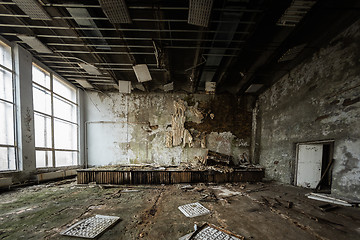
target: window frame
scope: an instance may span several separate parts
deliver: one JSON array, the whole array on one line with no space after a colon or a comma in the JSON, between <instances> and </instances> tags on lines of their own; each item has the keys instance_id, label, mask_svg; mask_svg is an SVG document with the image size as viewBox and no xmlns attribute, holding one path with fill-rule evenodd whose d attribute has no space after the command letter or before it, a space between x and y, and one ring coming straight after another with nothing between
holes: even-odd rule
<instances>
[{"instance_id":1,"label":"window frame","mask_svg":"<svg viewBox=\"0 0 360 240\"><path fill-rule=\"evenodd\" d=\"M41 71L45 73L49 74L50 80L50 89L36 82L32 78L32 87L41 90L48 92L50 95L50 114L36 110L34 105L34 119L36 114L50 119L51 125L50 129L51 133L51 147L35 147L35 152L48 152L48 151L52 153L52 161L50 166L46 158L45 163L47 166L37 167L35 168L39 170L43 169L69 167L75 167L80 166L79 159L80 161L80 155L79 130L80 126L79 121L79 95L76 87L66 81L52 71L50 71L40 63L36 61L32 61L32 68L37 67ZM76 149L67 149L55 148L55 120L61 121L71 125L76 126ZM54 115L54 99L55 97L65 102L75 106L76 117L76 121L74 122ZM56 93L53 88L54 78L70 88L74 88L76 100L75 102L61 95ZM66 152L77 153L76 164L72 165L62 166L57 166L56 161L56 152Z\"/></svg>"},{"instance_id":2,"label":"window frame","mask_svg":"<svg viewBox=\"0 0 360 240\"><path fill-rule=\"evenodd\" d=\"M8 41L1 37L0 38L0 46L9 48L10 50L10 54L11 69L1 64L0 65L0 71L2 71L7 72L11 74L12 98L12 101L0 98L0 102L12 105L13 128L12 130L14 138L13 139L13 145L9 144L4 144L0 143L0 148L14 148L14 153L15 169L0 169L0 173L12 172L16 172L19 171L18 145L17 118L17 113L16 115L17 108L16 93L15 74L15 70L14 72L15 66L14 57L13 46Z\"/></svg>"}]
</instances>

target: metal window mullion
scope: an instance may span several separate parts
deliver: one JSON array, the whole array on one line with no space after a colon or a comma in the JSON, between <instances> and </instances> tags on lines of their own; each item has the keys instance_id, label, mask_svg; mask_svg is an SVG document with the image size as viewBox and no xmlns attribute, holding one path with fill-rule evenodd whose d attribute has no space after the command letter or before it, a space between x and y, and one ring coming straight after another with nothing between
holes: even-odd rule
<instances>
[{"instance_id":1,"label":"metal window mullion","mask_svg":"<svg viewBox=\"0 0 360 240\"><path fill-rule=\"evenodd\" d=\"M72 104L76 105L78 104L74 102L56 93L55 93L49 89L39 84L40 83L33 82L33 84L49 92L53 92L53 94L71 103Z\"/></svg>"},{"instance_id":2,"label":"metal window mullion","mask_svg":"<svg viewBox=\"0 0 360 240\"><path fill-rule=\"evenodd\" d=\"M34 110L35 113L46 116L46 117L51 118L53 117L54 119L66 122L66 123L71 124L78 126L78 123L72 122L68 120L64 119L54 116L53 116L49 114L43 113L36 110Z\"/></svg>"},{"instance_id":3,"label":"metal window mullion","mask_svg":"<svg viewBox=\"0 0 360 240\"><path fill-rule=\"evenodd\" d=\"M13 148L17 147L15 145L1 144L0 143L0 147L7 148L13 147Z\"/></svg>"},{"instance_id":4,"label":"metal window mullion","mask_svg":"<svg viewBox=\"0 0 360 240\"><path fill-rule=\"evenodd\" d=\"M32 83L37 86L47 91L51 92L51 90L40 84L33 81Z\"/></svg>"},{"instance_id":5,"label":"metal window mullion","mask_svg":"<svg viewBox=\"0 0 360 240\"><path fill-rule=\"evenodd\" d=\"M51 92L50 90L51 98L51 130L52 148L52 167L55 167L56 160L55 151L54 134L54 108L53 101L54 103L53 96L53 75L54 74L50 73L50 86Z\"/></svg>"},{"instance_id":6,"label":"metal window mullion","mask_svg":"<svg viewBox=\"0 0 360 240\"><path fill-rule=\"evenodd\" d=\"M70 149L54 149L57 151L70 152L80 152L78 150Z\"/></svg>"},{"instance_id":7,"label":"metal window mullion","mask_svg":"<svg viewBox=\"0 0 360 240\"><path fill-rule=\"evenodd\" d=\"M54 92L54 94L55 96L60 98L64 100L68 103L73 104L71 105L76 105L76 106L78 105L74 102L58 94Z\"/></svg>"},{"instance_id":8,"label":"metal window mullion","mask_svg":"<svg viewBox=\"0 0 360 240\"><path fill-rule=\"evenodd\" d=\"M10 104L14 105L14 103L10 101L0 98L0 101Z\"/></svg>"},{"instance_id":9,"label":"metal window mullion","mask_svg":"<svg viewBox=\"0 0 360 240\"><path fill-rule=\"evenodd\" d=\"M15 73L14 72L13 70L8 68L1 64L0 63L0 68L1 68L11 73Z\"/></svg>"}]
</instances>

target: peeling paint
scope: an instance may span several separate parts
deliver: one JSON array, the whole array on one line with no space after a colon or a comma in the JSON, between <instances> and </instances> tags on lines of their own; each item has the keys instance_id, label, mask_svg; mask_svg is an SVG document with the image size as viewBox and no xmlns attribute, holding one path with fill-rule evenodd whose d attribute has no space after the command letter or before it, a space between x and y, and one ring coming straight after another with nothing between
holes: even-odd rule
<instances>
[{"instance_id":1,"label":"peeling paint","mask_svg":"<svg viewBox=\"0 0 360 240\"><path fill-rule=\"evenodd\" d=\"M360 137L360 86L360 33L360 21L358 21L334 39L328 46L321 49L306 61L293 69L259 97L259 121L261 128L256 141L260 144L260 162L266 169L266 176L287 183L292 183L294 177L295 161L295 144L299 142L334 139L334 155L335 163L333 171L332 191L343 196L360 198Z\"/></svg>"}]
</instances>

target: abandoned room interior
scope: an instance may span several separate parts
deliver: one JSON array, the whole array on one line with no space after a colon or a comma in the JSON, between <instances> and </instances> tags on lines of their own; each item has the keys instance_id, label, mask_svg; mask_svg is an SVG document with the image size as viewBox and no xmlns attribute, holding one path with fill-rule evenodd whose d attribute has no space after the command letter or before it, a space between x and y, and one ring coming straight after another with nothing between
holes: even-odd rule
<instances>
[{"instance_id":1,"label":"abandoned room interior","mask_svg":"<svg viewBox=\"0 0 360 240\"><path fill-rule=\"evenodd\" d=\"M89 0L2 0L0 7L0 239L210 239L347 239L360 239L360 1L353 0Z\"/></svg>"}]
</instances>

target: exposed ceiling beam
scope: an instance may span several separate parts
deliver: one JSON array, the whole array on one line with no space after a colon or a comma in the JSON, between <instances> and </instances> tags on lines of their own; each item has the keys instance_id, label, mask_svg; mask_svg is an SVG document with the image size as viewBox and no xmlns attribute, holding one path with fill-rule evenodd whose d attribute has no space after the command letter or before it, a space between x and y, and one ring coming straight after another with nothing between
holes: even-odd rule
<instances>
[{"instance_id":1,"label":"exposed ceiling beam","mask_svg":"<svg viewBox=\"0 0 360 240\"><path fill-rule=\"evenodd\" d=\"M39 34L34 36L41 38L52 38L79 39L98 39L115 40L119 40L119 37L99 37L81 36L51 35L47 35ZM187 41L192 42L197 41L197 39L191 38L148 38L128 37L123 38L126 40L143 41L151 41L155 40L168 41ZM217 39L218 40L208 39L201 39L198 41L205 42L227 42L227 40L223 40ZM16 36L20 34L15 33L11 33L1 32L0 34L6 36ZM246 41L240 40L233 40L232 43L243 43Z\"/></svg>"},{"instance_id":2,"label":"exposed ceiling beam","mask_svg":"<svg viewBox=\"0 0 360 240\"><path fill-rule=\"evenodd\" d=\"M134 22L180 22L187 23L188 19L157 19L147 18L149 19L143 18L135 18L131 20ZM105 17L77 17L59 16L55 16L51 18L54 19L60 19L65 20L63 19L72 20L78 19L85 20L93 20L102 21L100 20L108 21L109 19ZM0 13L0 17L14 17L27 18L31 18L27 15L15 14L10 14ZM217 20L210 20L211 23L232 23L235 21ZM257 22L251 21L239 21L240 24L254 24Z\"/></svg>"},{"instance_id":3,"label":"exposed ceiling beam","mask_svg":"<svg viewBox=\"0 0 360 240\"><path fill-rule=\"evenodd\" d=\"M110 31L114 31L119 30L124 32L128 31L133 32L164 32L185 33L198 33L198 30L175 29L135 29L137 28L131 29L104 28L92 27L71 27L53 26L31 25L8 24L7 24L0 24L0 27L22 28L27 28L44 29L65 30L80 30L84 31L89 30ZM221 32L213 30L206 30L205 33L227 33L227 31L221 31ZM236 34L249 34L249 32L236 32Z\"/></svg>"}]
</instances>

